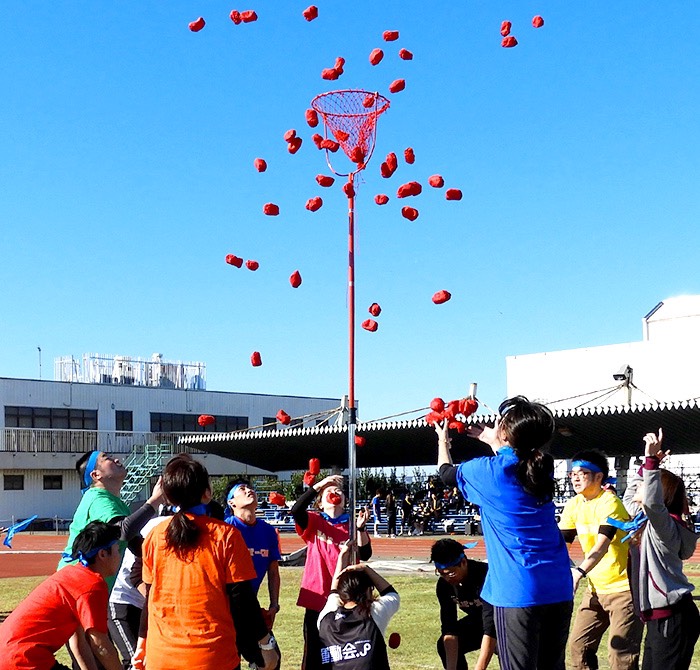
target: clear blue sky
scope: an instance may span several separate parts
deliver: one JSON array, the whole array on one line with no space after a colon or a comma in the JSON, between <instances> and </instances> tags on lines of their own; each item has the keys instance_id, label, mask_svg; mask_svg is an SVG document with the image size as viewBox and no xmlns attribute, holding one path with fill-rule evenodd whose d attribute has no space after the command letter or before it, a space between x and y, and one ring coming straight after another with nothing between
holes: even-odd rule
<instances>
[{"instance_id":1,"label":"clear blue sky","mask_svg":"<svg viewBox=\"0 0 700 670\"><path fill-rule=\"evenodd\" d=\"M700 2L524 1L319 1L320 18L308 24L302 17L305 0L261 0L242 7L218 1L124 0L120 2L9 0L3 4L4 27L0 47L3 89L0 117L0 376L38 377L37 345L43 350L44 377L51 377L53 357L89 351L207 361L209 389L338 397L346 392L346 200L339 187L320 189L313 176L327 171L303 118L312 96L334 87L386 91L391 80L405 77L407 84L380 121L377 151L358 189L357 322L374 300L383 306L377 334L358 330L357 393L364 420L423 406L434 396L459 397L477 380L481 397L493 406L505 395L505 356L641 339L641 317L665 296L700 292L698 139ZM378 174L384 154L413 146L418 160L385 181ZM449 202L426 182L434 172L465 193L462 202ZM409 204L394 197L402 181L422 181L424 193ZM227 16L232 8L258 10L258 23L235 26ZM282 134L294 127L306 141L297 156L288 155ZM256 273L224 264L227 252L261 262ZM345 56L345 74L336 82L324 82L319 73ZM519 46L501 49L500 23L510 19ZM418 207L421 218L411 223L399 216L402 203ZM326 205L314 214L303 209L308 197L322 195ZM430 296L442 288L454 294L451 302L435 307ZM382 64L371 68L367 54L377 46L387 52ZM281 205L278 218L263 217L262 205L269 200ZM400 29L401 40L386 45L380 38L384 29ZM195 35L186 26L201 14L208 25ZM303 285L293 291L287 278L299 268ZM252 369L248 357L259 349L265 365ZM259 175L251 164L260 155L270 167ZM372 202L379 191L393 197L384 208ZM415 52L413 62L398 60L401 46ZM529 23L536 13L546 20L538 31Z\"/></svg>"}]
</instances>

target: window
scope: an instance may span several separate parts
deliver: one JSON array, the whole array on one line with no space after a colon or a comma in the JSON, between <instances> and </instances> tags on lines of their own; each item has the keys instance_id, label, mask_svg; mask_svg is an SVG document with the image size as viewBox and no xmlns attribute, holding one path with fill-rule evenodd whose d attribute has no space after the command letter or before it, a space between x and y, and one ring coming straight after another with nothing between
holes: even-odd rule
<instances>
[{"instance_id":1,"label":"window","mask_svg":"<svg viewBox=\"0 0 700 670\"><path fill-rule=\"evenodd\" d=\"M129 432L133 431L133 411L128 411L116 410L115 417L115 423L116 431L125 432Z\"/></svg>"},{"instance_id":2,"label":"window","mask_svg":"<svg viewBox=\"0 0 700 670\"><path fill-rule=\"evenodd\" d=\"M97 430L97 410L54 408L7 407L5 409L5 426L11 428L73 429L84 430Z\"/></svg>"},{"instance_id":3,"label":"window","mask_svg":"<svg viewBox=\"0 0 700 670\"><path fill-rule=\"evenodd\" d=\"M7 475L7 474L3 476L4 482L4 490L24 490L24 475Z\"/></svg>"},{"instance_id":4,"label":"window","mask_svg":"<svg viewBox=\"0 0 700 670\"><path fill-rule=\"evenodd\" d=\"M303 419L299 418L293 418L290 423L289 426L291 428L303 428L304 424Z\"/></svg>"},{"instance_id":5,"label":"window","mask_svg":"<svg viewBox=\"0 0 700 670\"><path fill-rule=\"evenodd\" d=\"M277 421L276 417L263 417L263 423L264 427L263 430L276 430L277 426Z\"/></svg>"},{"instance_id":6,"label":"window","mask_svg":"<svg viewBox=\"0 0 700 670\"><path fill-rule=\"evenodd\" d=\"M199 415L187 414L155 413L151 413L151 433L208 432L229 432L248 428L248 417L230 416L215 416L216 420L214 424L204 427L199 426L197 420Z\"/></svg>"},{"instance_id":7,"label":"window","mask_svg":"<svg viewBox=\"0 0 700 670\"><path fill-rule=\"evenodd\" d=\"M58 475L51 474L53 475L43 475L43 490L62 490L62 475L58 474Z\"/></svg>"}]
</instances>

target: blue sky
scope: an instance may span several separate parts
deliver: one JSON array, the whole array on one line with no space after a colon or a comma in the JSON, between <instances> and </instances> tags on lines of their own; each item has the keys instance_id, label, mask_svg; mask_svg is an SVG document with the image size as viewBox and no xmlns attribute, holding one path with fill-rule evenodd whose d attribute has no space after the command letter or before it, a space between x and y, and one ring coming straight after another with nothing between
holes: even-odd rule
<instances>
[{"instance_id":1,"label":"blue sky","mask_svg":"<svg viewBox=\"0 0 700 670\"><path fill-rule=\"evenodd\" d=\"M327 171L323 155L314 148L303 115L313 95L336 87L386 91L392 79L406 78L406 90L391 97L391 109L380 119L377 150L357 190L357 290L358 324L373 301L383 306L377 333L357 333L357 394L364 420L422 407L434 396L460 397L475 380L481 397L493 407L505 394L505 356L639 340L642 316L666 296L700 292L698 216L699 2L510 2L318 1L320 18L308 24L301 16L305 1L261 0L245 7L217 1L7 1L0 50L3 93L0 109L0 376L38 377L37 345L43 350L44 377L51 377L53 357L91 351L149 357L156 350L171 359L207 361L209 389L338 397L347 390L346 296L346 199L339 187L320 189L313 177ZM418 159L385 181L378 166L388 151L400 152L412 145ZM449 202L426 182L434 172L465 193L462 202ZM411 180L423 182L424 192L410 203L394 198L399 184ZM323 82L319 73L339 56L346 58L345 72L337 82ZM257 273L225 265L227 252L260 261ZM292 127L306 140L298 154L290 156L281 135ZM236 26L227 17L231 9L256 9L258 22ZM518 47L500 47L500 21L511 20ZM409 223L399 215L403 203L419 208L419 220ZM440 288L452 292L452 301L435 307L430 296ZM303 204L315 194L324 198L323 209L310 214ZM387 54L380 66L370 67L367 55L377 46ZM262 204L278 202L281 216L263 217ZM201 14L208 24L196 35L186 25ZM267 159L269 170L259 175L251 165L257 156ZM264 366L252 369L248 358L253 350L261 351ZM392 197L387 207L377 207L372 197L383 191ZM400 30L399 42L382 43L385 29ZM292 290L287 278L298 268L303 285ZM396 54L401 46L414 52L414 61L401 61ZM529 23L536 13L546 20L538 31Z\"/></svg>"}]
</instances>

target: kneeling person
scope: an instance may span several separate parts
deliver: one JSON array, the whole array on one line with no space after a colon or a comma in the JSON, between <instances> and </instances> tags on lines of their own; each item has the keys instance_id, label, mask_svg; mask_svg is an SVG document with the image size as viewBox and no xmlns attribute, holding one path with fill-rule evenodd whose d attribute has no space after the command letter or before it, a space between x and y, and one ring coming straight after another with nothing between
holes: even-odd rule
<instances>
[{"instance_id":1,"label":"kneeling person","mask_svg":"<svg viewBox=\"0 0 700 670\"><path fill-rule=\"evenodd\" d=\"M440 607L441 635L437 642L437 649L444 667L448 670L466 670L468 666L465 655L469 651L481 650L475 668L481 670L486 669L496 649L496 634L492 606L479 598L489 569L486 563L469 559L464 555L464 546L452 539L443 539L434 543L431 550L431 559L440 577L436 586L436 593ZM458 620L458 608L467 615Z\"/></svg>"},{"instance_id":2,"label":"kneeling person","mask_svg":"<svg viewBox=\"0 0 700 670\"><path fill-rule=\"evenodd\" d=\"M91 653L106 670L121 670L122 666L116 650L109 638L107 625L108 595L106 579L115 575L121 562L119 539L121 532L119 527L95 521L88 524L77 536L72 547L72 556L80 563L68 566L50 576L25 598L0 627L0 646L3 656L3 667L19 669L46 670L58 670L66 667L57 663L54 655L79 629L83 629L90 649L81 650L87 667L94 667L94 660L87 656Z\"/></svg>"}]
</instances>

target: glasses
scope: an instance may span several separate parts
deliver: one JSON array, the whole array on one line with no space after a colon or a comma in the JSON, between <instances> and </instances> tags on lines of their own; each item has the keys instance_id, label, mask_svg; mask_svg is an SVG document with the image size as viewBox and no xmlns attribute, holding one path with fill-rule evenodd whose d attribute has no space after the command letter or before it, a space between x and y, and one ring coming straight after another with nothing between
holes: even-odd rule
<instances>
[{"instance_id":1,"label":"glasses","mask_svg":"<svg viewBox=\"0 0 700 670\"><path fill-rule=\"evenodd\" d=\"M435 575L438 576L453 578L457 574L459 565L454 567L443 569L435 569Z\"/></svg>"},{"instance_id":2,"label":"glasses","mask_svg":"<svg viewBox=\"0 0 700 670\"><path fill-rule=\"evenodd\" d=\"M568 476L570 479L581 478L586 478L591 476L593 472L586 470L577 470L568 472Z\"/></svg>"}]
</instances>

